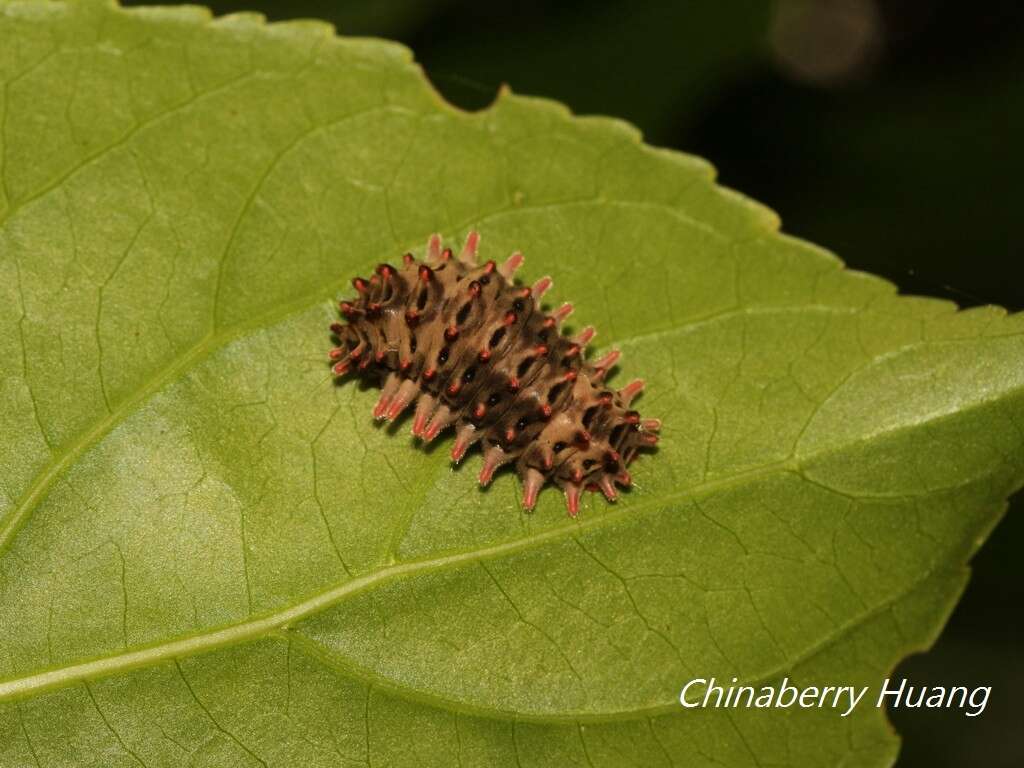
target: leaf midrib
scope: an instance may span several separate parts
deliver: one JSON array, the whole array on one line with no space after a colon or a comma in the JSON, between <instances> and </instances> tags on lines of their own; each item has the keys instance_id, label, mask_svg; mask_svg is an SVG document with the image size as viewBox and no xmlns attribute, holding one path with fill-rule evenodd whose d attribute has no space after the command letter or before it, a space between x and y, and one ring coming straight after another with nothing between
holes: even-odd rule
<instances>
[{"instance_id":1,"label":"leaf midrib","mask_svg":"<svg viewBox=\"0 0 1024 768\"><path fill-rule=\"evenodd\" d=\"M627 721L680 712L677 701L606 712L550 712L541 714L479 706L462 700L438 695L426 690L398 684L358 665L312 639L285 627L269 631L265 636L292 643L309 656L335 673L351 679L355 679L403 699L470 715L527 722L554 724L565 723L601 723ZM798 654L752 678L742 678L742 684L757 688L792 673L796 667L813 659L861 627L892 609L914 592L939 575L961 576L967 573L963 564L946 567L938 562L902 590L837 627ZM0 700L3 700L3 684L0 682Z\"/></svg>"},{"instance_id":2,"label":"leaf midrib","mask_svg":"<svg viewBox=\"0 0 1024 768\"><path fill-rule=\"evenodd\" d=\"M21 698L82 680L150 666L168 659L192 655L268 636L380 583L417 574L456 568L464 564L515 553L563 536L603 526L651 508L664 506L784 472L804 478L801 464L818 456L842 450L839 445L798 460L794 456L732 475L696 484L680 491L630 505L625 505L601 515L472 551L447 553L433 558L414 560L385 567L314 594L300 602L285 608L197 634L92 659L23 676L0 681L0 701ZM833 641L862 624L883 609L897 602L939 571L937 564L917 580L888 600L865 611L778 669L766 672L759 680L770 680L813 655ZM671 704L659 707L630 711L630 717L648 716L662 710L671 711ZM951 414L941 414L930 422L959 417L964 411ZM992 401L978 401L965 411L990 405ZM889 431L894 432L920 427L919 422ZM933 342L919 341L906 347L912 347ZM599 720L613 715L588 715ZM796 311L801 307L770 309ZM586 715L576 714L571 718L576 720Z\"/></svg>"},{"instance_id":3,"label":"leaf midrib","mask_svg":"<svg viewBox=\"0 0 1024 768\"><path fill-rule=\"evenodd\" d=\"M277 635L291 625L384 581L455 568L465 563L499 557L561 536L574 528L585 529L608 520L611 514L572 526L563 526L521 539L502 543L480 550L399 564L378 570L324 591L288 608L200 634L119 653L0 682L0 701L20 699L78 682L152 666L159 663ZM346 664L324 647L315 657L335 671L385 689L402 697L480 715L538 722L604 722L642 718L676 711L673 703L603 713L532 714L480 707L397 684L379 677L356 665ZM938 561L918 578L884 601L865 610L795 656L745 683L756 687L775 679L814 657L851 632L890 609L943 570L943 564ZM644 505L638 505L616 513L616 517L664 502L679 500L663 497ZM736 483L745 478L738 477L705 485L720 487ZM765 468L748 473L755 476L766 475L782 467ZM323 648L313 640L288 632L289 639L302 637L301 642ZM675 495L681 498L716 489L705 488ZM950 573L956 573L959 566L947 568Z\"/></svg>"},{"instance_id":4,"label":"leaf midrib","mask_svg":"<svg viewBox=\"0 0 1024 768\"><path fill-rule=\"evenodd\" d=\"M192 654L260 636L318 612L374 584L417 572L441 569L519 551L575 530L586 530L648 509L701 495L784 470L804 476L801 467L818 456L843 450L844 445L836 445L796 461L795 452L786 459L691 486L678 492L632 505L625 505L604 515L470 552L452 553L429 559L409 561L380 569L319 593L288 608L195 635L0 682L0 700L59 686L65 682L135 668L166 658ZM306 311L325 298L320 292L278 305L262 315L207 336L124 401L77 440L42 475L0 533L0 555L13 538L19 526L44 496L58 475L97 440L117 426L136 407L204 357L253 330L260 330L293 314ZM623 345L641 339L691 331L706 324L741 315L816 311L852 315L861 309L807 304L803 305L731 308L692 318L672 328L653 329L612 341ZM942 340L920 340L887 352L885 356ZM894 432L921 426L916 422L887 431ZM942 415L930 421L956 417L964 411ZM340 280L327 291L331 294L345 283ZM991 401L975 402L970 408L985 407ZM858 370L878 358L870 358Z\"/></svg>"},{"instance_id":5,"label":"leaf midrib","mask_svg":"<svg viewBox=\"0 0 1024 768\"><path fill-rule=\"evenodd\" d=\"M260 636L319 611L377 583L417 572L455 567L464 562L498 556L533 546L572 531L606 523L657 505L664 505L781 469L799 470L789 459L708 482L647 502L625 507L577 525L564 525L544 532L472 552L458 553L387 567L321 593L284 610L193 636L0 683L0 699L61 684L67 681L104 674L104 669L123 670L146 665L164 657L193 653ZM35 479L20 503L0 527L0 556L7 549L20 528L57 480L82 454L134 412L136 408L209 355L252 330L261 329L292 314L305 311L345 284L344 278L323 290L277 304L258 317L208 334L122 400L118 406L78 436ZM69 178L117 148L125 145L146 127L258 73L248 71L208 91L194 95L165 112L139 122L112 143L62 173L58 178L10 207L0 219L1 225L30 203L62 185ZM452 228L457 230L493 217L567 205L599 204L644 207L659 210L722 238L723 234L704 223L695 221L672 206L663 203L606 199L601 196L543 203L535 206L502 207ZM675 326L655 329L615 340L622 345L657 335L684 332L705 323L736 315L818 310L853 313L861 310L808 304L766 307L734 307L692 318ZM266 179L283 156L327 125L316 125L294 137L275 154L242 207L220 259L218 290L239 223L259 194ZM363 110L340 118L348 119L369 110Z\"/></svg>"}]
</instances>

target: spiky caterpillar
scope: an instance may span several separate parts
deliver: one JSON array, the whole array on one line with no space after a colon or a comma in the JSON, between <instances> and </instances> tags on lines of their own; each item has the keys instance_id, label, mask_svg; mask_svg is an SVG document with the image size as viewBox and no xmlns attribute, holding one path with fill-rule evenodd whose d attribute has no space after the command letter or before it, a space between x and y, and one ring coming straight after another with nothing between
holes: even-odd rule
<instances>
[{"instance_id":1,"label":"spiky caterpillar","mask_svg":"<svg viewBox=\"0 0 1024 768\"><path fill-rule=\"evenodd\" d=\"M457 429L451 458L458 463L473 444L483 442L484 465L478 480L485 487L501 465L514 462L523 484L523 506L532 510L541 487L549 480L563 489L569 514L576 516L582 489L600 489L611 502L617 498L615 483L627 487L632 483L626 468L641 447L657 443L660 420L643 418L628 406L644 386L639 379L616 391L604 387L604 379L621 354L615 349L593 363L584 360L583 349L595 334L590 326L573 338L562 335L558 328L573 309L569 303L548 315L540 309L540 298L553 282L546 276L529 288L514 284L512 277L524 258L514 252L500 268L492 261L477 265L478 234L471 231L457 260L436 234L431 237L422 263L407 252L401 269L382 263L370 279L353 278L357 298L339 303L342 316L349 322L330 326L338 345L329 352L336 376L354 372L382 383L382 394L372 413L376 419L394 420L416 400L412 434L428 444L450 425Z\"/></svg>"}]
</instances>

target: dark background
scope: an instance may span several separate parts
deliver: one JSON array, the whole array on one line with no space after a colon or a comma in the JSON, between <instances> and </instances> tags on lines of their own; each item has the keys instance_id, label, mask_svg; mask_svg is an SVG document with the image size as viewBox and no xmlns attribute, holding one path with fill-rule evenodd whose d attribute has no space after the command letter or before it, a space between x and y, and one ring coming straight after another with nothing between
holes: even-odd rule
<instances>
[{"instance_id":1,"label":"dark background","mask_svg":"<svg viewBox=\"0 0 1024 768\"><path fill-rule=\"evenodd\" d=\"M778 210L787 231L836 251L851 267L884 275L907 292L950 298L965 306L994 303L1019 312L1024 306L1021 207L1024 203L1024 4L1013 0L962 1L884 0L659 0L491 3L469 0L246 0L211 3L216 13L255 9L274 19L312 16L334 22L340 33L392 38L410 45L436 87L453 103L472 110L488 105L502 82L517 92L557 98L579 113L613 114L639 126L649 142L701 155L717 165L720 181ZM902 710L891 715L906 740L898 766L1024 766L1024 628L1024 580L1020 568L1024 535L1024 496L1017 494L1005 519L973 562L975 575L933 651L904 661L895 672L917 683L994 686L985 714L971 719L954 710Z\"/></svg>"}]
</instances>

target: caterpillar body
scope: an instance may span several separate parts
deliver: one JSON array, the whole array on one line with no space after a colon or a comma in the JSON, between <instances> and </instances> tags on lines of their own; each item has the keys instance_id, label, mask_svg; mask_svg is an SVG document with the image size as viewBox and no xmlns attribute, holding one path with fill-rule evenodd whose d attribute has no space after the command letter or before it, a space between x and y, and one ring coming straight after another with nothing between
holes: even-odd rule
<instances>
[{"instance_id":1,"label":"caterpillar body","mask_svg":"<svg viewBox=\"0 0 1024 768\"><path fill-rule=\"evenodd\" d=\"M513 464L523 484L523 507L533 509L542 486L550 482L562 488L569 514L576 517L582 490L600 490L610 502L617 500L617 486L630 487L629 466L641 448L657 444L660 420L643 418L629 406L645 385L638 379L615 391L604 382L621 355L617 349L590 363L583 352L595 333L589 326L570 338L559 330L573 308L567 303L550 313L543 311L539 300L553 282L545 276L529 287L512 280L524 257L516 251L502 264L477 262L478 234L471 231L457 258L436 233L429 239L422 261L409 252L403 256L401 268L381 263L369 279L353 278L356 298L339 303L344 322L330 326L336 345L330 352L334 375L356 374L379 383L383 390L372 414L377 420L394 420L415 403L412 434L427 444L449 427L456 429L451 458L457 464L476 443L482 446L484 462L478 481L486 487L499 467Z\"/></svg>"}]
</instances>

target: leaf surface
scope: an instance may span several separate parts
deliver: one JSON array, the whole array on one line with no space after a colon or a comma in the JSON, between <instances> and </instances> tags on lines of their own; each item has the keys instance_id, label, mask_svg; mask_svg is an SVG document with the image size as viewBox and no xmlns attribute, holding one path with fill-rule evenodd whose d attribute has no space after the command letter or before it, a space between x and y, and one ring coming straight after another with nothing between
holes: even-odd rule
<instances>
[{"instance_id":1,"label":"leaf surface","mask_svg":"<svg viewBox=\"0 0 1024 768\"><path fill-rule=\"evenodd\" d=\"M898 296L889 283L844 269L832 255L778 233L773 213L716 185L704 161L644 146L632 128L610 119L573 117L557 104L503 93L490 109L467 115L442 104L403 48L380 41L340 38L317 22L266 25L253 15L212 19L198 8L120 10L103 2L8 2L0 5L1 160L0 197L0 765L594 765L889 765L899 745L880 710L682 710L678 690L693 677L876 687L903 655L930 645L964 585L967 563L1024 477L1024 319L990 307L960 312L949 302ZM332 383L325 360L333 305L352 276L421 246L432 231L457 239L479 229L487 258L523 249L531 276L554 275L556 300L573 300L577 325L596 324L602 344L624 349L618 384L635 372L649 381L640 409L665 421L660 450L635 463L636 489L613 507L590 497L574 522L549 489L533 515L519 511L516 479L505 473L486 493L474 485L479 455L452 471L444 451L418 450L405 432L372 424L373 389Z\"/></svg>"}]
</instances>

